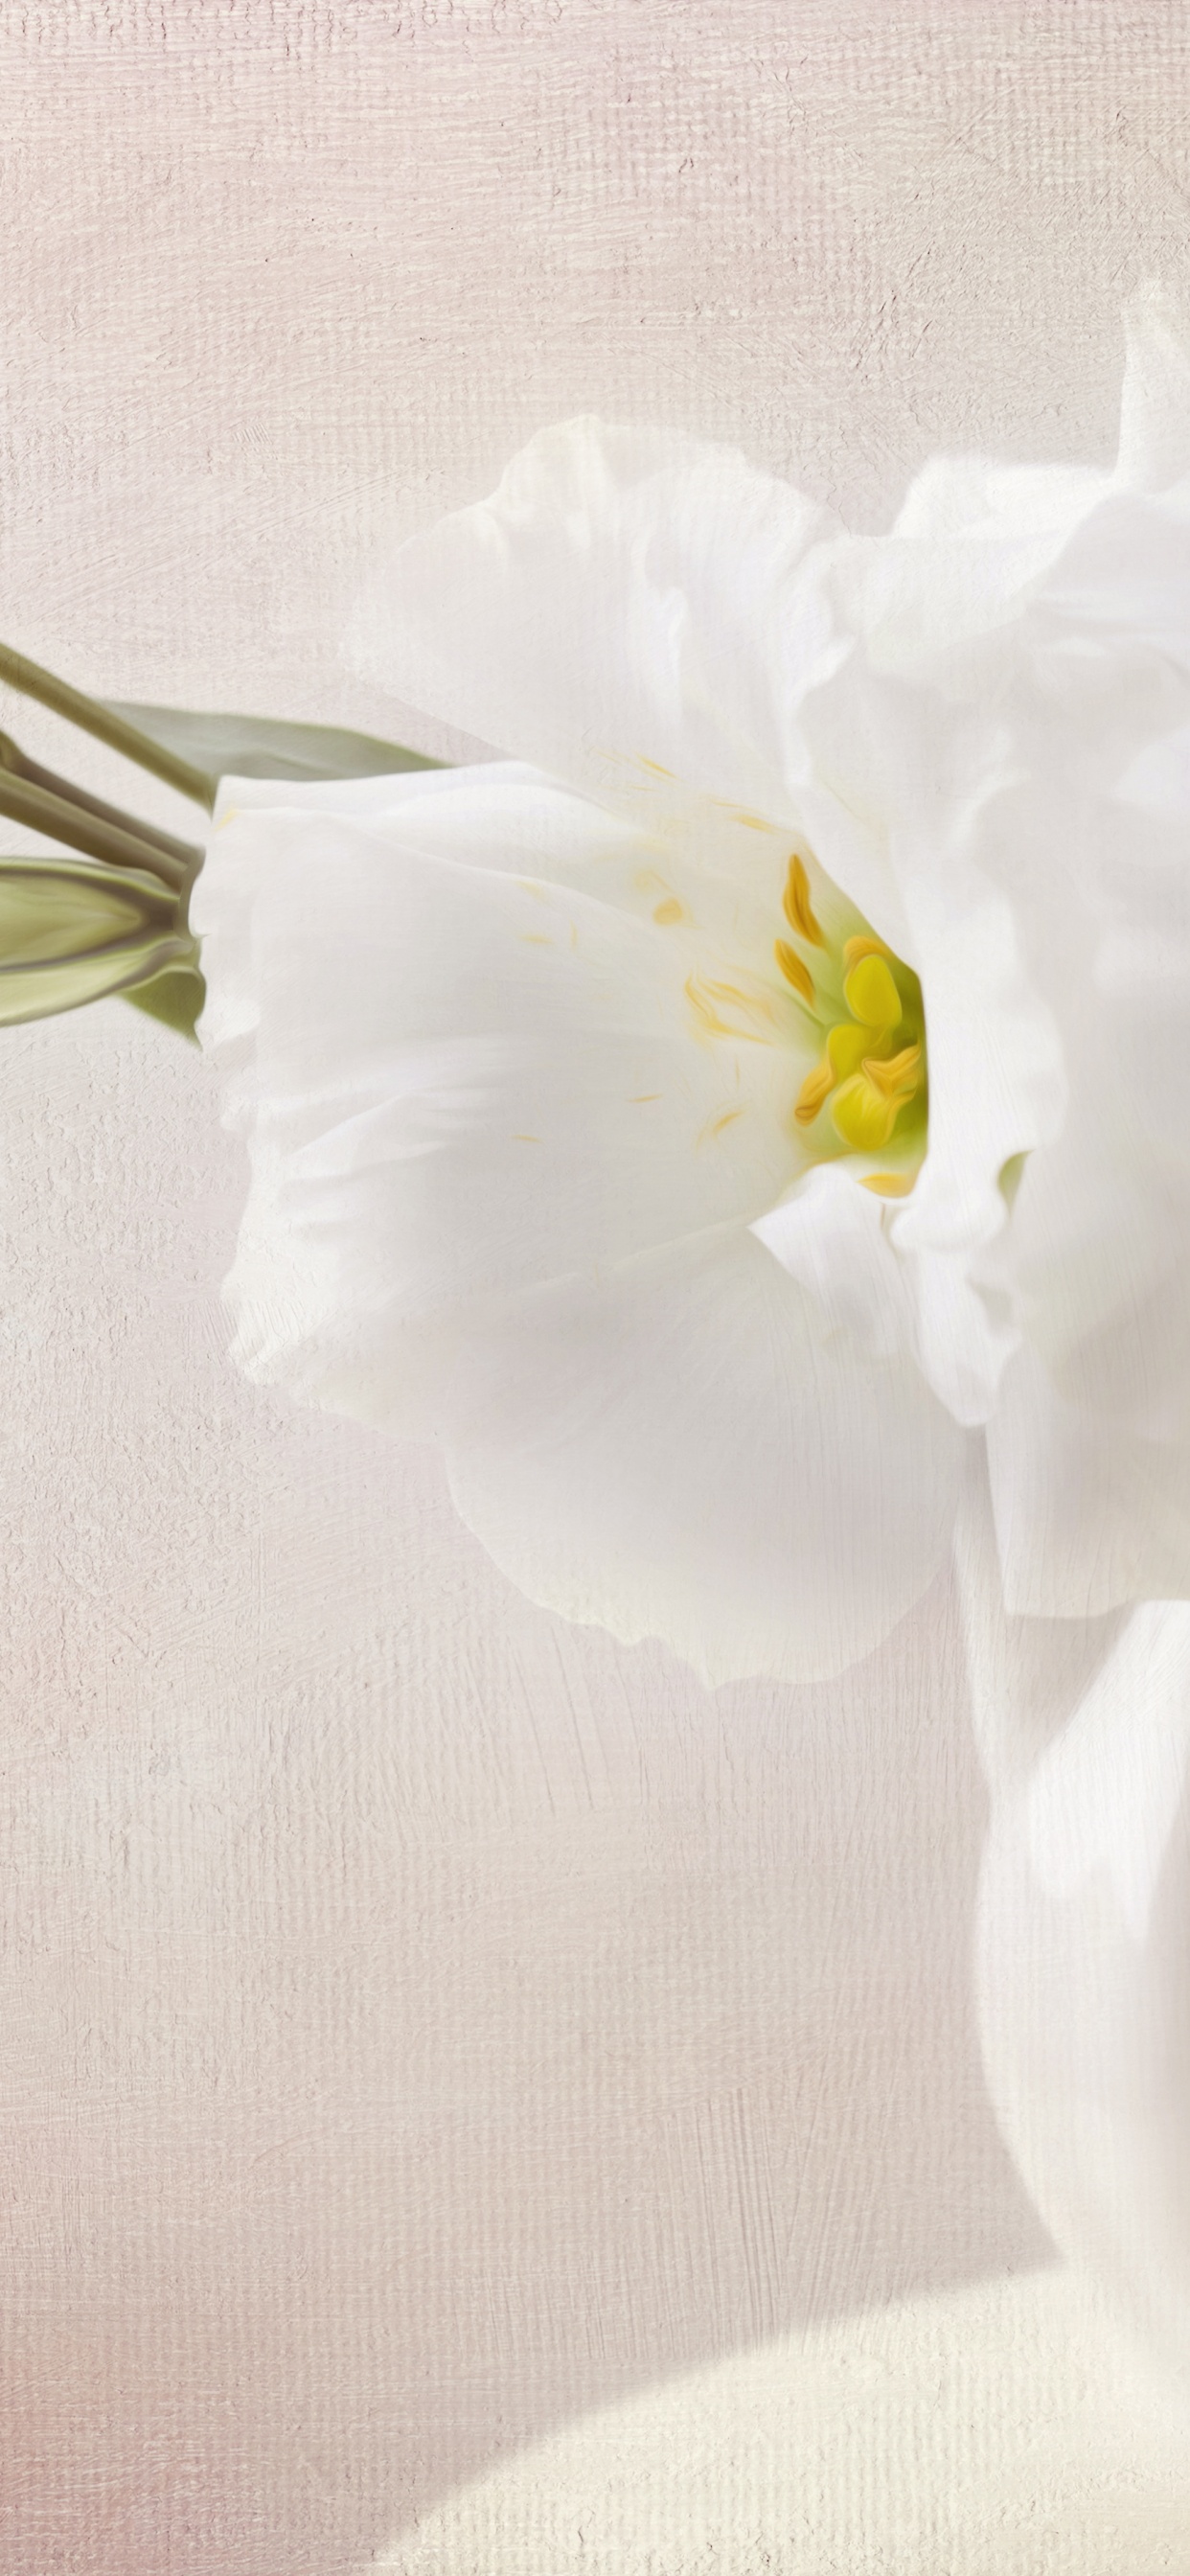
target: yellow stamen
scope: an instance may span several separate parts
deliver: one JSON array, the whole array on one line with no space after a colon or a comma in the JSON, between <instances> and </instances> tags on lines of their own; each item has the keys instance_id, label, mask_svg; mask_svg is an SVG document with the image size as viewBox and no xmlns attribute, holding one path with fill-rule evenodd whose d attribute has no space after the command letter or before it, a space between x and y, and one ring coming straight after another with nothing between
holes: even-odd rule
<instances>
[{"instance_id":1,"label":"yellow stamen","mask_svg":"<svg viewBox=\"0 0 1190 2576\"><path fill-rule=\"evenodd\" d=\"M795 853L789 858L787 880L783 898L783 907L786 917L799 936L813 946L825 946L824 934L812 909L808 876L803 861Z\"/></svg>"},{"instance_id":2,"label":"yellow stamen","mask_svg":"<svg viewBox=\"0 0 1190 2576\"><path fill-rule=\"evenodd\" d=\"M867 1065L840 1088L832 1103L832 1120L843 1142L854 1150L868 1152L882 1148L888 1143L895 1125L899 1103L888 1099L870 1080Z\"/></svg>"},{"instance_id":3,"label":"yellow stamen","mask_svg":"<svg viewBox=\"0 0 1190 2576\"><path fill-rule=\"evenodd\" d=\"M921 1047L915 1043L893 1057L885 1059L865 1058L863 1071L887 1099L896 1099L899 1105L913 1096L917 1088L917 1071L921 1057Z\"/></svg>"},{"instance_id":4,"label":"yellow stamen","mask_svg":"<svg viewBox=\"0 0 1190 2576\"><path fill-rule=\"evenodd\" d=\"M777 940L774 945L774 952L779 966L786 979L808 1004L815 1001L815 989L813 980L803 960L787 941Z\"/></svg>"},{"instance_id":5,"label":"yellow stamen","mask_svg":"<svg viewBox=\"0 0 1190 2576\"><path fill-rule=\"evenodd\" d=\"M902 1017L902 1006L895 982L884 957L877 953L870 952L850 966L844 982L844 997L854 1018L870 1030L891 1031Z\"/></svg>"},{"instance_id":6,"label":"yellow stamen","mask_svg":"<svg viewBox=\"0 0 1190 2576\"><path fill-rule=\"evenodd\" d=\"M872 1031L853 1022L840 1022L830 1029L827 1040L827 1051L835 1081L842 1081L855 1072L870 1049L872 1042Z\"/></svg>"},{"instance_id":7,"label":"yellow stamen","mask_svg":"<svg viewBox=\"0 0 1190 2576\"><path fill-rule=\"evenodd\" d=\"M832 1089L836 1078L829 1058L824 1060L805 1077L793 1112L799 1124L808 1125L815 1119Z\"/></svg>"},{"instance_id":8,"label":"yellow stamen","mask_svg":"<svg viewBox=\"0 0 1190 2576\"><path fill-rule=\"evenodd\" d=\"M789 858L783 910L801 942L826 948L828 958L811 973L799 949L783 939L774 943L775 958L788 983L824 1023L838 989L835 980L841 966L843 975L840 1017L827 1028L822 1056L803 1079L793 1109L798 1126L810 1129L829 1102L834 1136L822 1133L804 1149L811 1158L838 1152L838 1144L872 1162L886 1149L904 1111L915 1140L913 1170L856 1173L873 1192L890 1198L907 1196L913 1187L924 1141L926 1074L924 1019L918 980L879 937L865 929L836 943L826 938L812 910L807 865L795 852ZM909 1151L908 1137L897 1142Z\"/></svg>"}]
</instances>

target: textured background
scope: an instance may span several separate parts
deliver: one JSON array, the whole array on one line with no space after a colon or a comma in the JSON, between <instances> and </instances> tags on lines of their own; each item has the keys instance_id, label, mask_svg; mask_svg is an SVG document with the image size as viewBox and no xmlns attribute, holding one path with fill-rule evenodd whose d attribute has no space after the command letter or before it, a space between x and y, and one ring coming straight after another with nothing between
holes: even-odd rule
<instances>
[{"instance_id":1,"label":"textured background","mask_svg":"<svg viewBox=\"0 0 1190 2576\"><path fill-rule=\"evenodd\" d=\"M219 1300L242 1180L201 1061L115 1003L1 1039L4 1701L0 1777L0 2563L15 2576L340 2576L369 2562L442 2576L897 2570L897 2576L1180 2568L1190 2554L1190 2485L1121 2391L1099 2329L1060 2280L991 2127L973 2041L965 1952L982 1817L946 1596L832 1692L702 1691L665 1655L566 1630L516 1599L453 1520L435 1461L243 1388L225 1365ZM579 408L726 435L873 526L936 445L1107 459L1113 447L1124 294L1146 272L1190 287L1190 26L1169 0L928 0L84 0L0 0L0 242L4 299L0 631L98 691L382 724L404 717L337 667L336 631L374 542L483 491L526 433ZM51 722L0 699L0 718L44 756L64 749ZM73 753L77 772L126 793L117 765Z\"/></svg>"}]
</instances>

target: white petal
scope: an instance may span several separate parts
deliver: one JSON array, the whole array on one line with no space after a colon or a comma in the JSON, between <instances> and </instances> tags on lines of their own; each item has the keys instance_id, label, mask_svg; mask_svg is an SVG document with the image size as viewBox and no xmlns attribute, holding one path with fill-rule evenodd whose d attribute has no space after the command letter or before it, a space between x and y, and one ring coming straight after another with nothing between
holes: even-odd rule
<instances>
[{"instance_id":1,"label":"white petal","mask_svg":"<svg viewBox=\"0 0 1190 2576\"><path fill-rule=\"evenodd\" d=\"M994 713L949 708L933 695L875 674L858 655L808 702L803 719L811 751L845 802L867 811L882 801L889 865L905 927L902 951L922 978L929 1064L929 1145L913 1196L889 1217L889 1235L898 1252L917 1261L924 1296L917 1326L930 1383L956 1391L960 1375L969 1391L959 1402L986 1411L1016 1337L1008 1314L967 1304L966 1349L957 1365L951 1330L959 1269L1003 1233L1008 1217L1000 1179L1005 1165L1059 1135L1065 1110L1067 1081L1059 1026L1025 949L1014 886L997 883L991 862L1007 824L1007 792L1014 779L1014 745Z\"/></svg>"},{"instance_id":2,"label":"white petal","mask_svg":"<svg viewBox=\"0 0 1190 2576\"><path fill-rule=\"evenodd\" d=\"M754 1221L750 1231L819 1305L828 1331L846 1336L871 1358L887 1359L912 1347L913 1327L910 1283L887 1238L882 1205L838 1162L815 1168L793 1194Z\"/></svg>"},{"instance_id":3,"label":"white petal","mask_svg":"<svg viewBox=\"0 0 1190 2576\"><path fill-rule=\"evenodd\" d=\"M540 878L628 911L637 921L679 924L695 957L712 971L733 961L773 974L773 931L783 929L782 904L789 858L789 835L763 829L736 833L747 846L747 867L734 866L714 819L692 818L695 827L661 838L524 763L500 761L430 772L292 787L272 781L224 779L215 810L214 840L234 817L246 812L313 814L384 828L390 818L404 841L414 832L419 852L502 873ZM200 884L195 899L199 924L205 899Z\"/></svg>"},{"instance_id":4,"label":"white petal","mask_svg":"<svg viewBox=\"0 0 1190 2576\"><path fill-rule=\"evenodd\" d=\"M1190 1880L1190 1605L1151 1603L1134 1612L1056 1738L994 1809L980 1900L979 1999L985 2062L996 2111L1034 2198L1064 2253L1097 2272L1141 2331L1171 2360L1190 2371L1190 1981L1186 1937Z\"/></svg>"},{"instance_id":5,"label":"white petal","mask_svg":"<svg viewBox=\"0 0 1190 2576\"><path fill-rule=\"evenodd\" d=\"M1017 1789L1066 1723L1115 1644L1129 1613L1116 1610L1093 1616L1018 1615L1018 1605L1006 1599L984 1452L972 1446L955 1520L953 1559L961 1606L974 1736L990 1793L996 1802Z\"/></svg>"},{"instance_id":6,"label":"white petal","mask_svg":"<svg viewBox=\"0 0 1190 2576\"><path fill-rule=\"evenodd\" d=\"M938 1262L954 1261L987 1311L980 1365L961 1364L971 1397L958 1397L951 1304L921 1305L917 1330L929 1381L970 1421L988 1402L1022 1332L1032 1341L1064 1398L1111 1416L1127 1440L1181 1440L1190 1430L1190 1361L1181 1290L1190 1251L1190 1180L1185 1103L1190 1085L1190 908L1179 766L1190 683L1190 521L1112 487L1067 538L1005 642L985 708L968 668L914 687L856 657L809 700L802 719L817 760L854 805L884 803L891 865L925 997L930 1073L930 1148L914 1196L888 1220L896 1251L917 1258L919 1287L939 1286ZM1001 1174L1028 1156L1009 1231ZM1167 1503L1184 1478L1164 1459L1156 1481Z\"/></svg>"},{"instance_id":7,"label":"white petal","mask_svg":"<svg viewBox=\"0 0 1190 2576\"><path fill-rule=\"evenodd\" d=\"M946 683L948 658L975 645L999 645L1028 595L1061 553L1073 532L1111 489L1110 477L1093 469L1002 464L975 456L937 457L914 480L889 535L839 556L836 583L840 618L861 631L874 668L906 674L932 671Z\"/></svg>"},{"instance_id":8,"label":"white petal","mask_svg":"<svg viewBox=\"0 0 1190 2576\"><path fill-rule=\"evenodd\" d=\"M1039 1887L1053 1899L1077 1899L1096 1870L1107 1873L1124 1926L1138 1945L1149 1933L1160 1872L1190 1759L1190 1604L1148 1602L1132 1613L1121 1636L1081 1701L1076 1718L1038 1762L1023 1799L1021 1824L1030 1867Z\"/></svg>"},{"instance_id":9,"label":"white petal","mask_svg":"<svg viewBox=\"0 0 1190 2576\"><path fill-rule=\"evenodd\" d=\"M751 1231L816 1299L830 1327L853 1335L857 1346L872 1356L912 1353L928 1386L958 1424L971 1429L987 1422L997 1403L1002 1372L1017 1340L972 1283L963 1254L897 1249L897 1208L869 1191L844 1162L818 1168L775 1208L753 1222Z\"/></svg>"},{"instance_id":10,"label":"white petal","mask_svg":"<svg viewBox=\"0 0 1190 2576\"><path fill-rule=\"evenodd\" d=\"M673 786L778 820L791 819L790 733L792 708L806 683L837 651L814 553L838 533L828 515L788 487L755 471L738 453L665 432L612 429L582 418L544 431L511 463L492 499L450 517L404 544L365 595L352 628L352 658L405 699L518 757L642 813L664 810Z\"/></svg>"},{"instance_id":11,"label":"white petal","mask_svg":"<svg viewBox=\"0 0 1190 2576\"><path fill-rule=\"evenodd\" d=\"M1113 1601L1178 1594L1190 1578L1190 1357L1184 1288L1190 1256L1190 897L1183 823L1112 800L1088 811L1073 788L1051 811L1055 831L1068 816L1068 848L1042 878L1042 839L1019 834L1031 871L1024 917L1031 972L1043 979L1062 1040L1070 1096L1061 1134L1031 1156L1019 1183L1009 1230L979 1264L982 1277L1009 1299L1031 1357L1015 1366L990 1443L1010 1594L1024 1608L1077 1614Z\"/></svg>"},{"instance_id":12,"label":"white petal","mask_svg":"<svg viewBox=\"0 0 1190 2576\"><path fill-rule=\"evenodd\" d=\"M1095 1405L1064 1402L1036 1352L1022 1349L1006 1375L986 1439L1006 1604L1014 1612L1038 1618L1080 1619L1100 1614L1125 1603L1190 1594L1190 1446L1140 1435Z\"/></svg>"},{"instance_id":13,"label":"white petal","mask_svg":"<svg viewBox=\"0 0 1190 2576\"><path fill-rule=\"evenodd\" d=\"M794 1680L838 1671L871 1648L927 1586L946 1548L964 1443L907 1360L867 1364L849 1340L829 1332L818 1306L746 1232L730 1232L622 1265L599 1283L570 1282L520 1302L501 1331L477 1337L460 1364L449 1445L452 1487L460 1511L522 1590L571 1619L603 1623L625 1640L662 1636L712 1683L759 1672Z\"/></svg>"},{"instance_id":14,"label":"white petal","mask_svg":"<svg viewBox=\"0 0 1190 2576\"><path fill-rule=\"evenodd\" d=\"M1118 457L1114 472L1063 465L1008 464L973 454L931 458L913 481L888 537L839 553L836 572L843 623L860 628L875 667L902 673L931 664L942 670L946 657L1001 634L1057 567L1080 528L1118 495L1164 493L1190 475L1190 337L1185 318L1171 298L1154 285L1137 296L1126 318L1127 348Z\"/></svg>"},{"instance_id":15,"label":"white petal","mask_svg":"<svg viewBox=\"0 0 1190 2576\"><path fill-rule=\"evenodd\" d=\"M838 550L831 574L841 624L861 634L873 669L906 677L930 675L947 695L966 671L992 668L1026 602L1082 523L1114 489L1111 476L1096 468L1006 463L973 454L933 457L913 480L888 535Z\"/></svg>"},{"instance_id":16,"label":"white petal","mask_svg":"<svg viewBox=\"0 0 1190 2576\"><path fill-rule=\"evenodd\" d=\"M574 1271L592 1273L644 1247L764 1210L790 1176L789 1106L800 1075L781 1026L708 1044L688 989L696 932L660 926L566 884L511 872L548 856L551 819L572 874L624 873L624 827L537 780L477 789L463 770L454 788L406 795L363 825L302 802L278 811L243 801L215 835L194 905L211 995L201 1034L229 1060L228 1121L248 1138L253 1180L227 1296L237 1319L236 1359L254 1376L289 1382L309 1398L379 1418L407 1420L407 1371L420 1376L464 1309Z\"/></svg>"}]
</instances>

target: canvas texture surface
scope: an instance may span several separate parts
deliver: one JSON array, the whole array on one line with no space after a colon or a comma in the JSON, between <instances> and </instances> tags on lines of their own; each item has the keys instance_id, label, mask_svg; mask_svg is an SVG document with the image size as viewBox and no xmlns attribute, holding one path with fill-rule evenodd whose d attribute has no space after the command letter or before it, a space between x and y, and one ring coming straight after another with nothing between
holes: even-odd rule
<instances>
[{"instance_id":1,"label":"canvas texture surface","mask_svg":"<svg viewBox=\"0 0 1190 2576\"><path fill-rule=\"evenodd\" d=\"M1190 2470L1092 2305L1060 2273L995 2129L980 2070L970 1990L970 1913L985 1817L952 1599L939 1585L883 1650L832 1686L706 1690L662 1651L567 1627L518 1598L455 1519L436 1457L245 1385L230 1369L220 1298L244 1183L208 1065L170 1034L116 1003L3 1033L0 1955L5 2183L0 2198L0 2559L13 2576L447 2576L699 2576L1158 2571L1190 2556ZM4 638L100 694L358 724L449 759L473 751L351 675L336 642L378 546L483 493L535 428L581 411L720 437L874 529L938 448L1105 462L1114 451L1126 294L1151 275L1190 295L1190 27L1164 0L913 0L0 0L0 250L5 291L0 587ZM40 760L63 758L62 728L0 691L0 718ZM101 795L127 791L118 763L92 746L74 766ZM185 830L181 802L147 786L144 810Z\"/></svg>"}]
</instances>

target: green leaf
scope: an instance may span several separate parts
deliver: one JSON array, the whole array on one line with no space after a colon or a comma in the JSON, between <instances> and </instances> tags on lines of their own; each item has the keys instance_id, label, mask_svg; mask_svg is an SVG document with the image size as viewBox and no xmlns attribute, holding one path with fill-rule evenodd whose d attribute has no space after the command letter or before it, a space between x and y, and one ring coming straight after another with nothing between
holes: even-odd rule
<instances>
[{"instance_id":1,"label":"green leaf","mask_svg":"<svg viewBox=\"0 0 1190 2576\"><path fill-rule=\"evenodd\" d=\"M75 860L0 859L0 1025L12 1025L73 1009L156 975L176 960L189 961L194 955L194 940L179 927L177 904L155 879Z\"/></svg>"},{"instance_id":2,"label":"green leaf","mask_svg":"<svg viewBox=\"0 0 1190 2576\"><path fill-rule=\"evenodd\" d=\"M197 967L188 963L170 966L149 980L123 992L121 998L197 1044L196 1024L206 998L205 978Z\"/></svg>"},{"instance_id":3,"label":"green leaf","mask_svg":"<svg viewBox=\"0 0 1190 2576\"><path fill-rule=\"evenodd\" d=\"M339 728L289 723L269 718L107 701L107 711L172 753L216 777L228 775L307 782L394 774L444 766L400 745Z\"/></svg>"}]
</instances>

